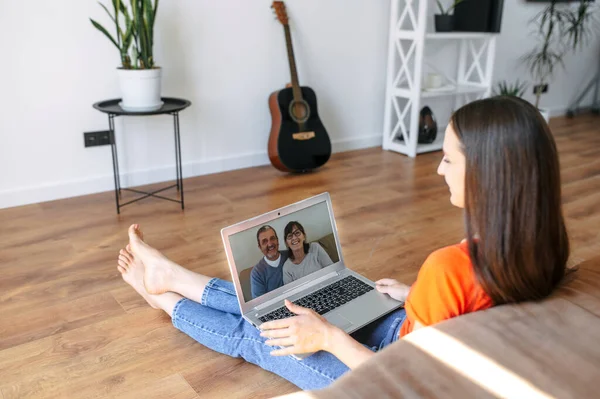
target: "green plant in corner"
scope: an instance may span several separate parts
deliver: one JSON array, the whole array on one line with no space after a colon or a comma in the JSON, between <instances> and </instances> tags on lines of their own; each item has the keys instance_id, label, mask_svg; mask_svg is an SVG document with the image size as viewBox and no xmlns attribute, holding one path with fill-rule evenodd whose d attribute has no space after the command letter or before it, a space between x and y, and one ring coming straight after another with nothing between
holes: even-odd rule
<instances>
[{"instance_id":1,"label":"green plant in corner","mask_svg":"<svg viewBox=\"0 0 600 399\"><path fill-rule=\"evenodd\" d=\"M453 0L452 4L447 8L444 8L444 7L440 0L436 0L437 4L439 10L441 15L450 15L450 12L460 3L465 0Z\"/></svg>"},{"instance_id":2,"label":"green plant in corner","mask_svg":"<svg viewBox=\"0 0 600 399\"><path fill-rule=\"evenodd\" d=\"M106 6L99 2L101 6L107 13L115 25L115 36L111 35L108 30L96 21L90 18L92 25L105 35L119 50L122 68L127 69L151 69L155 67L153 56L154 26L159 0L140 0L130 0L128 8L124 3L125 0L112 0L113 10L112 14Z\"/></svg>"},{"instance_id":3,"label":"green plant in corner","mask_svg":"<svg viewBox=\"0 0 600 399\"><path fill-rule=\"evenodd\" d=\"M549 83L559 65L564 68L564 57L570 52L579 50L587 43L596 20L592 10L592 0L581 0L576 10L569 6L558 6L558 0L552 0L550 4L530 22L536 26L536 34L538 38L538 45L523 57L535 84L537 88L535 95L535 106L539 108L540 99L544 85Z\"/></svg>"},{"instance_id":4,"label":"green plant in corner","mask_svg":"<svg viewBox=\"0 0 600 399\"><path fill-rule=\"evenodd\" d=\"M510 83L505 80L498 82L492 93L495 96L507 96L522 97L526 91L528 86L527 82L520 82L518 79L515 83Z\"/></svg>"}]
</instances>

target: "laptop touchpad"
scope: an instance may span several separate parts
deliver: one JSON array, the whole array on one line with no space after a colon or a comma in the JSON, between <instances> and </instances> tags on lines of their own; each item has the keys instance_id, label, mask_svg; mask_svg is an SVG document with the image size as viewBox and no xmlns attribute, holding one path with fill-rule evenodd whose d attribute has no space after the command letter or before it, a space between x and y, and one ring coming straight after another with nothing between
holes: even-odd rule
<instances>
[{"instance_id":1,"label":"laptop touchpad","mask_svg":"<svg viewBox=\"0 0 600 399\"><path fill-rule=\"evenodd\" d=\"M335 312L331 314L327 314L325 317L330 323L344 330L352 326L353 323L351 322L347 319L336 312Z\"/></svg>"}]
</instances>

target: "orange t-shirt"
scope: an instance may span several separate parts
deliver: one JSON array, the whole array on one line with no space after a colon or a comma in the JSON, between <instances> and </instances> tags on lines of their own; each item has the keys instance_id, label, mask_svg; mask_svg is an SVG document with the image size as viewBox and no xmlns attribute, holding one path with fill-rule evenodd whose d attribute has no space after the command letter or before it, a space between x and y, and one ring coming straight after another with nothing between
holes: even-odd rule
<instances>
[{"instance_id":1,"label":"orange t-shirt","mask_svg":"<svg viewBox=\"0 0 600 399\"><path fill-rule=\"evenodd\" d=\"M426 260L420 270L416 281L412 286L405 302L406 318L400 330L400 338L413 331L415 320L427 326L464 314L489 308L493 305L492 301L477 281L470 259L468 249L468 245L465 241L459 244L440 249L432 253Z\"/></svg>"}]
</instances>

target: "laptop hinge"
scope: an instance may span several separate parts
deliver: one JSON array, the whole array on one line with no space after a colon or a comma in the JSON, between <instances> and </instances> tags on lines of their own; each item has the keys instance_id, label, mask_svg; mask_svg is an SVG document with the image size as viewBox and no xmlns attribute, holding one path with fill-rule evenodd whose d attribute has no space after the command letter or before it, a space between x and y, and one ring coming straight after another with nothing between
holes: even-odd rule
<instances>
[{"instance_id":1,"label":"laptop hinge","mask_svg":"<svg viewBox=\"0 0 600 399\"><path fill-rule=\"evenodd\" d=\"M269 301L262 304L258 305L254 308L255 311L259 311L264 309L270 306L304 290L307 288L307 285L315 285L321 282L339 275L339 271L334 271L316 279L308 281L298 286L288 290L283 293L279 296Z\"/></svg>"}]
</instances>

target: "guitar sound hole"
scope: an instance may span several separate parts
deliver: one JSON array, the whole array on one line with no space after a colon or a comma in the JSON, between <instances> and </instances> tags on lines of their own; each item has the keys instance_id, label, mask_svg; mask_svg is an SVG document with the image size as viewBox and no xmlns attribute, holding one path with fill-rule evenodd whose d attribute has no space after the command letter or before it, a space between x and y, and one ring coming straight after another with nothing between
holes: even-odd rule
<instances>
[{"instance_id":1,"label":"guitar sound hole","mask_svg":"<svg viewBox=\"0 0 600 399\"><path fill-rule=\"evenodd\" d=\"M310 109L307 102L303 100L299 101L294 100L290 103L289 112L291 117L294 121L298 123L302 123L306 122L309 118L310 114Z\"/></svg>"}]
</instances>

